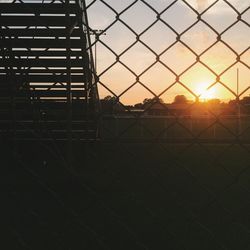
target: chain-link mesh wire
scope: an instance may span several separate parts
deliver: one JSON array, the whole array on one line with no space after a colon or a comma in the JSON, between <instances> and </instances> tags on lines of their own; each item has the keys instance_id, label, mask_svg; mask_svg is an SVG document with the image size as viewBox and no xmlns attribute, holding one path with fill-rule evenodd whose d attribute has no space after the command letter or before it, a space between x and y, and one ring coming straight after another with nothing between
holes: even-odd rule
<instances>
[{"instance_id":1,"label":"chain-link mesh wire","mask_svg":"<svg viewBox=\"0 0 250 250\"><path fill-rule=\"evenodd\" d=\"M155 220L169 233L174 241L169 249L238 249L247 249L249 245L248 224L244 218L248 217L249 169L249 104L243 101L249 98L249 40L246 36L249 32L249 20L250 2L231 1L130 1L115 3L111 1L88 1L87 9L90 16L90 26L99 29L95 34L92 45L96 55L98 87L102 105L103 140L107 142L104 154L109 156L109 166L114 166L115 170L110 167L106 168L111 176L118 172L118 176L128 185L132 196L139 201ZM156 235L148 230L144 235L142 228L140 232L148 246L153 249L163 249L167 245L159 234L156 241L149 240ZM174 95L183 94L193 100L183 105L174 103ZM217 105L210 100L218 98L222 103ZM198 86L205 85L202 92ZM176 244L176 239L180 239L180 245ZM102 22L96 22L98 16Z\"/></svg>"},{"instance_id":2,"label":"chain-link mesh wire","mask_svg":"<svg viewBox=\"0 0 250 250\"><path fill-rule=\"evenodd\" d=\"M249 88L248 72L249 68L247 57L249 53L249 42L246 34L249 30L248 16L249 8L249 3L231 3L227 1L197 1L198 10L194 1L163 1L165 4L152 1L130 1L120 8L116 9L111 5L112 1L89 1L88 12L95 14L94 18L97 18L96 11L106 23L101 25L104 30L97 30L92 47L100 45L99 51L100 55L101 67L98 71L99 85L99 90L102 96L109 95L115 97L111 100L116 103L135 119L149 113L159 99L168 100L173 99L173 94L184 93L198 102L204 97L219 98L230 100L235 100L235 106L242 107L242 120L244 114L248 114L247 107L239 100L248 94ZM214 128L214 137L223 139L228 138L233 139L242 137L247 138L248 122L243 125L234 118L230 121L230 115L238 115L238 110L226 110L226 108L214 108L213 105L204 107L202 111L195 109L195 101L185 107L167 107L160 102L159 112L168 114L177 119L169 120L168 124L171 128L176 123L195 138L211 138L207 133ZM210 121L200 121L200 129L191 129L192 125L184 118L181 122L179 112L183 115L195 114L195 110L202 117L205 113L210 115ZM141 114L135 114L128 103L130 99L138 101L148 97L149 101ZM236 68L244 69L243 85L236 87ZM148 15L148 18L135 18L133 13L140 9L140 14ZM224 17L223 12L229 12L230 18L226 17L226 21L220 20L221 24L216 23L217 19ZM223 129L224 133L220 131L216 133L216 123ZM182 20L178 17L181 13L189 17ZM180 137L185 138L191 135L180 133ZM238 35L244 42L234 40ZM97 23L93 18L92 23L95 28ZM161 138L164 138L164 131L161 131ZM187 52L190 58L187 63ZM211 15L218 15L212 19ZM231 76L235 72L235 79ZM220 93L223 88L225 93ZM125 129L120 134L126 133ZM176 13L176 19L172 16ZM102 34L109 38L103 38ZM217 94L211 94L214 90ZM164 8L159 10L159 6ZM118 35L114 34L119 31Z\"/></svg>"},{"instance_id":3,"label":"chain-link mesh wire","mask_svg":"<svg viewBox=\"0 0 250 250\"><path fill-rule=\"evenodd\" d=\"M88 144L79 142L74 143L75 170L69 169L64 160L58 143L35 143L20 147L13 157L7 147L1 159L5 171L3 183L9 188L5 200L4 234L7 242L12 249L83 249L248 249L250 245L249 225L249 129L248 104L243 97L248 95L249 87L249 43L248 39L250 2L244 1L199 1L198 10L193 1L153 1L145 0L127 1L95 0L87 2L86 8L90 19L86 29L91 29L93 34L91 47L95 55L96 82L103 110L98 114L101 128L101 142ZM196 78L196 71L212 79L205 83L207 90L220 86L232 95L230 110L228 104L220 104L208 105L202 102L202 94L192 83ZM205 60L205 55L218 45L222 46L210 55L215 59L220 50L227 49L219 59L225 67L213 69L213 64ZM238 67L246 79L241 89L237 91L235 82L231 83L231 75L223 78L231 69L235 73ZM233 13L234 19L229 23L205 18L208 13L214 11L218 17L224 11ZM174 96L182 94L193 100L180 106L171 103ZM244 42L239 51L228 38L240 36ZM222 58L232 52L233 60L226 65ZM213 34L214 40L207 46L210 35L206 35L206 28ZM184 59L187 53L191 53L193 61L187 63ZM128 46L123 40L132 33L132 41ZM146 102L139 106L139 110L132 105L147 98ZM140 58L137 53L143 48L147 50ZM106 19L102 17L105 12L114 18ZM182 78L194 69L191 78ZM121 26L126 28L127 33L119 33ZM153 33L149 33L157 24L161 25ZM235 28L234 32L225 39L226 34ZM171 50L176 46L182 47L176 52ZM126 16L130 12L139 18ZM178 15L181 9L186 9L182 15ZM149 32L147 42L143 37ZM164 33L162 37L158 37L158 32ZM146 17L141 23L141 14ZM167 44L162 46L167 36ZM161 75L161 71L166 71L166 75ZM106 95L112 96L102 101ZM13 181L13 171L15 177L18 181ZM165 83L160 82L162 78L166 79ZM119 22L120 26L112 31ZM197 31L197 25L202 25ZM189 16L195 17L190 21ZM170 39L171 33L175 38ZM179 22L183 18L184 24Z\"/></svg>"}]
</instances>

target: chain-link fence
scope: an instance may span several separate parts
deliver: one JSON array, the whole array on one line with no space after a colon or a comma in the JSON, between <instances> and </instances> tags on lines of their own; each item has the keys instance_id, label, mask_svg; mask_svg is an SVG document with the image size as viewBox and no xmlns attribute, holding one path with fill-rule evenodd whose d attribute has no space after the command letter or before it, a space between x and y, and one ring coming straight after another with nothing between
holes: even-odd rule
<instances>
[{"instance_id":1,"label":"chain-link fence","mask_svg":"<svg viewBox=\"0 0 250 250\"><path fill-rule=\"evenodd\" d=\"M88 0L85 7L88 15L88 23L83 24L92 42L87 50L92 49L95 69L94 85L98 88L100 110L97 114L100 131L100 140L84 142L80 140L73 142L74 169L69 169L58 141L33 143L31 147L26 141L15 153L15 161L11 157L9 149L5 147L1 166L11 166L11 170L6 168L3 182L8 190L5 200L4 236L11 249L174 249L250 249L249 221L250 153L249 44L250 1L226 0L186 0ZM64 0L53 2L64 4Z\"/></svg>"},{"instance_id":2,"label":"chain-link fence","mask_svg":"<svg viewBox=\"0 0 250 250\"><path fill-rule=\"evenodd\" d=\"M113 145L104 153L109 155L111 164L115 169L106 168L113 174L118 172L119 179L115 178L119 184L122 179L131 194L125 193L151 215L159 226L145 225L149 221L137 213L125 213L128 221L131 214L139 217L130 224L139 223L136 228L145 245L152 249L247 249L249 245L248 221L249 165L249 103L245 102L249 99L249 39L250 3L246 1L119 1L88 1L88 9L90 24L96 29L101 29L93 40L98 65L97 70L99 91L103 110L103 137ZM189 101L178 100L177 95L185 96ZM116 201L123 198L116 196ZM110 102L113 107L110 111Z\"/></svg>"},{"instance_id":3,"label":"chain-link fence","mask_svg":"<svg viewBox=\"0 0 250 250\"><path fill-rule=\"evenodd\" d=\"M96 56L99 92L102 104L102 139L107 142L104 155L109 155L109 167L105 168L119 185L126 186L126 200L128 196L140 207L139 212L125 213L126 219L141 238L142 242L150 249L245 249L249 247L248 219L249 167L249 103L245 101L249 99L249 40L246 36L249 32L249 19L250 3L246 1L140 1L88 1L88 10L90 23L98 32L93 40ZM155 227L143 216L152 216ZM120 194L115 197L116 203L123 199ZM129 205L125 201L121 204L128 209ZM138 215L142 210L149 215ZM138 217L129 221L132 214ZM95 22L99 17L102 22Z\"/></svg>"},{"instance_id":4,"label":"chain-link fence","mask_svg":"<svg viewBox=\"0 0 250 250\"><path fill-rule=\"evenodd\" d=\"M249 8L249 3L245 3L222 1L164 1L160 3L153 1L130 1L125 4L118 3L112 8L112 1L89 1L88 11L93 16L90 20L90 26L103 28L103 30L93 30L95 37L92 45L95 49L96 54L95 59L100 58L97 71L99 90L103 104L104 113L114 113L122 119L121 124L125 124L125 115L131 118L135 118L134 127L128 122L127 130L117 122L110 122L117 128L110 134L116 136L133 137L133 131L138 137L141 133L144 139L146 134L135 128L138 124L153 133L153 139L158 131L160 139L165 138L169 127L176 127L177 133L182 138L211 139L212 135L217 139L227 139L248 138L248 123L249 67L248 61L249 45L247 34L249 30L248 16ZM153 129L145 119L152 115L155 121L161 114L166 117L159 119L160 128ZM174 95L185 95L190 101L181 101L174 102ZM209 105L201 104L200 101L211 99ZM102 23L94 21L98 16ZM187 131L178 131L178 126ZM227 105L217 105L220 101ZM166 105L172 102L178 105ZM136 11L140 17L136 18ZM239 72L242 72L240 80Z\"/></svg>"}]
</instances>

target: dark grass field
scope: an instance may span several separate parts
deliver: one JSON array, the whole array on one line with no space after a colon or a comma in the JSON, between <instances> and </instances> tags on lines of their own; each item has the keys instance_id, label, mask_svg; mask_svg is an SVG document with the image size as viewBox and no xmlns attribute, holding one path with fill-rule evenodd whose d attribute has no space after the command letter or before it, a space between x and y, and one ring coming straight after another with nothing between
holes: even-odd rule
<instances>
[{"instance_id":1,"label":"dark grass field","mask_svg":"<svg viewBox=\"0 0 250 250\"><path fill-rule=\"evenodd\" d=\"M105 203L111 208L133 229L140 240L150 249L248 249L250 241L249 228L250 203L249 196L250 179L249 162L249 146L243 149L240 145L185 145L163 144L147 144L104 145L103 158L99 158L97 166L104 166L101 170L90 167L88 176L84 170L82 172L86 182L101 194ZM132 245L124 248L131 249ZM98 172L98 175L92 174Z\"/></svg>"},{"instance_id":2,"label":"dark grass field","mask_svg":"<svg viewBox=\"0 0 250 250\"><path fill-rule=\"evenodd\" d=\"M108 137L104 140L93 143L74 142L73 147L72 167L66 162L65 144L61 143L43 145L37 142L18 143L15 155L7 142L2 144L1 168L2 202L2 249L48 249L59 250L80 249L97 250L101 249L120 250L144 249L159 250L163 249L180 250L215 250L219 249L240 250L250 250L250 144L234 140L221 142L210 140L178 140L174 143L170 140L158 140L144 137L138 141L138 132L133 132L135 140L131 140L127 137Z\"/></svg>"},{"instance_id":3,"label":"dark grass field","mask_svg":"<svg viewBox=\"0 0 250 250\"><path fill-rule=\"evenodd\" d=\"M195 117L185 116L145 116L137 119L130 116L117 116L107 116L103 118L102 126L103 124L102 135L104 139L111 139L117 137L120 139L127 139L139 141L158 138L161 140L192 139L196 137L200 139L217 140L233 140L237 136L241 139L250 141L250 116L243 116L239 118L236 116L199 116Z\"/></svg>"}]
</instances>

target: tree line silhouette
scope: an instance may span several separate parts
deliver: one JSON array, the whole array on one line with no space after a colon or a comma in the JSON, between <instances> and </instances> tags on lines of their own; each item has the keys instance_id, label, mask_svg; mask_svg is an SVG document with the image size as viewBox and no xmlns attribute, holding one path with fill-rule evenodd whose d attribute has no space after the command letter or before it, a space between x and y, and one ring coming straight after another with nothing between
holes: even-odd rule
<instances>
[{"instance_id":1,"label":"tree line silhouette","mask_svg":"<svg viewBox=\"0 0 250 250\"><path fill-rule=\"evenodd\" d=\"M189 100L185 95L180 94L175 96L173 102L169 103L165 103L163 99L158 97L152 98L145 98L141 103L137 103L133 105L123 105L120 101L119 103L119 98L109 95L100 100L103 112L106 113L119 113L124 112L129 110L133 112L134 111L156 108L156 104L158 109L164 109L164 107L169 108L175 107L176 109L190 105L197 106L205 108L207 107L211 108L215 110L223 110L227 114L233 114L231 115L237 114L239 106L241 109L241 114L250 114L250 95L246 96L241 99L230 100L229 102L223 102L219 99L216 98L207 100L202 102L198 100L194 101Z\"/></svg>"}]
</instances>

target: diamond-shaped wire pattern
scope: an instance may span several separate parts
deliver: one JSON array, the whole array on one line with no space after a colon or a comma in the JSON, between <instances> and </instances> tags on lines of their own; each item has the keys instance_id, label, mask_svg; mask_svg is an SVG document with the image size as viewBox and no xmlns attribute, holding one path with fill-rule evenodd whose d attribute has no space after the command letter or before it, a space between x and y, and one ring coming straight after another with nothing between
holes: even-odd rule
<instances>
[{"instance_id":1,"label":"diamond-shaped wire pattern","mask_svg":"<svg viewBox=\"0 0 250 250\"><path fill-rule=\"evenodd\" d=\"M249 65L246 58L249 51L249 24L246 20L249 12L249 4L232 1L162 1L158 4L154 1L130 1L119 6L118 1L115 5L112 1L99 1L87 1L87 7L90 17L90 27L96 23L91 17L93 7L102 4L104 9L110 9L110 16L116 16L115 20L105 15L107 22L102 26L103 30L98 37L97 41L93 39L93 46L104 45L116 58L116 64L111 64L105 70L103 66L101 71L97 71L97 75L102 87L106 88L116 99L115 105L119 106L128 114L137 119L154 111L155 100L161 99L165 102L170 103L175 95L182 94L186 95L188 99L199 100L212 98L219 99L236 100L233 105L243 106L241 99L248 94L249 86ZM102 76L117 67L118 62L134 75L135 81L131 83L131 79L116 71L120 78L110 76L108 80L102 81ZM225 113L234 115L236 111L225 111L226 108L212 108L208 105L200 111L201 115L209 114L215 118L218 123ZM153 105L144 105L144 111L139 115L134 113L130 106L142 101L150 98ZM246 66L247 69L240 81L246 83L236 86L236 67L243 71ZM194 113L194 103L190 103L185 113L177 109L177 113L187 114ZM118 93L113 90L127 80L125 91ZM173 113L170 106L159 104L169 114L176 116L176 109ZM112 30L118 23L120 30L128 29L121 36ZM231 139L240 138L240 128L237 134L231 132ZM134 94L129 95L136 86L138 90L137 98ZM122 51L116 47L121 47L122 45L127 46ZM138 86L139 84L146 91L139 91ZM214 124L208 124L209 126L202 128L205 130ZM164 74L163 66L169 74ZM158 68L159 73L152 74ZM99 96L104 97L101 90ZM101 58L102 50L98 51ZM220 16L225 19L219 21ZM164 114L164 110L158 112ZM216 136L220 137L218 132Z\"/></svg>"},{"instance_id":2,"label":"diamond-shaped wire pattern","mask_svg":"<svg viewBox=\"0 0 250 250\"><path fill-rule=\"evenodd\" d=\"M88 9L91 16L91 8L98 2L104 3L116 16L116 22L102 26L105 36L99 36L96 45L105 43L106 47L116 58L116 62L121 63L134 77L135 82L127 81L126 90L119 94L109 93L114 96L112 113L101 115L103 124L103 138L117 143L116 148L133 155L133 159L146 166L145 161L168 168L163 170L147 169L159 182L165 192L175 189L171 185L171 174L179 167L182 174L178 176L184 183L191 182L196 183L188 186L193 190L183 191L174 179L178 195L174 197L192 214L186 215L190 220L185 230L181 230L173 218L173 224L167 219L171 233L177 237L181 237L183 243L188 230L192 239L196 226L199 232L203 231L206 243L205 249L237 249L237 242L243 250L249 246L248 224L237 218L239 211L244 211L248 205L237 206L235 202L241 202L243 197L249 193L249 186L245 184L249 168L249 103L243 100L249 100L249 48L250 27L249 20L250 2L220 0L216 1L157 1L145 0L124 2L122 7L118 9L118 2L100 0L102 1L89 1ZM129 30L128 37L109 36L109 30L117 23L123 24ZM239 231L243 234L233 241L222 237L223 225L232 225L230 220L236 220L238 226L225 234L229 237ZM192 100L186 106L173 103L174 96L183 95ZM111 77L108 81L102 81L101 85L108 90L113 90L120 80L113 84ZM181 245L180 249L196 249L201 248L200 242L196 245L188 241L187 248ZM123 51L115 49L118 44L129 44ZM152 211L160 214L157 206L148 205ZM236 75L237 70L241 73L238 86ZM132 146L133 142L142 143L137 148ZM229 197L238 192L240 198ZM101 80L102 72L97 70L97 75ZM185 224L185 219L180 218L181 226ZM121 82L126 81L126 77L120 76ZM111 156L114 162L119 161L117 157ZM97 51L101 58L102 49ZM100 99L104 97L100 91ZM145 156L147 151L151 157ZM182 175L189 178L183 180ZM216 222L221 217L222 222ZM144 187L143 192L148 193ZM194 200L192 204L192 191ZM210 244L208 238L212 237Z\"/></svg>"}]
</instances>

